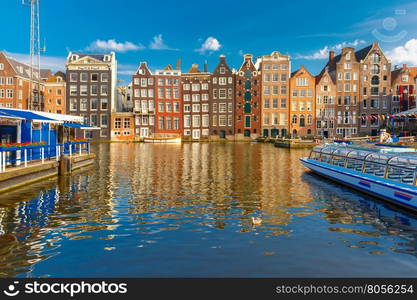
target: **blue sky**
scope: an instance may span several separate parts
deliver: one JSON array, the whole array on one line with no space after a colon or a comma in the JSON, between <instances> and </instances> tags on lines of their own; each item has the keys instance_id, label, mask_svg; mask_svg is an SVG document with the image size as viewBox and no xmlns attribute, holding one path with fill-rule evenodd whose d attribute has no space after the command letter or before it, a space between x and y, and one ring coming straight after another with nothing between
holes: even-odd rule
<instances>
[{"instance_id":1,"label":"blue sky","mask_svg":"<svg viewBox=\"0 0 417 300\"><path fill-rule=\"evenodd\" d=\"M268 1L264 0L244 1L188 1L86 0L41 0L41 37L46 40L47 52L42 56L43 66L55 69L64 69L65 58L69 50L87 52L105 52L112 49L116 51L119 64L119 76L123 83L127 83L140 61L147 61L152 69L162 68L169 63L175 66L176 58L182 58L182 71L187 71L193 62L202 65L207 59L210 71L216 66L219 54L225 54L230 65L237 69L242 61L242 53L251 53L258 56L277 50L292 57L292 71L303 64L314 74L318 73L325 64L329 49L339 49L344 46L364 47L376 39L395 64L405 63L417 66L417 3L410 1L364 0L338 1ZM29 49L29 8L21 6L21 0L1 0L0 11L4 12L0 21L1 35L0 50L4 50L17 59L26 60Z\"/></svg>"}]
</instances>

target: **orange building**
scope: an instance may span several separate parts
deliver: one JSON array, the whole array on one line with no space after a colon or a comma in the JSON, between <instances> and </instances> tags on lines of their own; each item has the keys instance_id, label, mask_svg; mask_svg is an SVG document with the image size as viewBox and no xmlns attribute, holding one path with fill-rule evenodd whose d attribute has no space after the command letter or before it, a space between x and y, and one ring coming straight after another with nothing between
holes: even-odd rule
<instances>
[{"instance_id":1,"label":"orange building","mask_svg":"<svg viewBox=\"0 0 417 300\"><path fill-rule=\"evenodd\" d=\"M58 72L54 74L49 74L48 78L45 81L45 104L44 111L47 112L62 114L65 114L66 110L65 109L66 90L65 73L61 72Z\"/></svg>"},{"instance_id":2,"label":"orange building","mask_svg":"<svg viewBox=\"0 0 417 300\"><path fill-rule=\"evenodd\" d=\"M290 95L290 132L293 137L300 136L315 135L315 77L311 75L305 67L301 65L301 68L291 74L290 87L291 92Z\"/></svg>"},{"instance_id":3,"label":"orange building","mask_svg":"<svg viewBox=\"0 0 417 300\"><path fill-rule=\"evenodd\" d=\"M111 139L113 141L133 141L135 138L135 118L133 112L115 112L111 114L111 129L110 127Z\"/></svg>"}]
</instances>

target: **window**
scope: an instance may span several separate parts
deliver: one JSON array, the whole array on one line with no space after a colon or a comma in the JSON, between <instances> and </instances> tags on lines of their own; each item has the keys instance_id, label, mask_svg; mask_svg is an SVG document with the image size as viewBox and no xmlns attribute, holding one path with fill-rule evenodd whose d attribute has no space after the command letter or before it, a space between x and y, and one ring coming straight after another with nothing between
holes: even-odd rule
<instances>
[{"instance_id":1,"label":"window","mask_svg":"<svg viewBox=\"0 0 417 300\"><path fill-rule=\"evenodd\" d=\"M77 90L77 86L75 85L70 85L70 95L73 96L77 96L78 91Z\"/></svg>"},{"instance_id":2,"label":"window","mask_svg":"<svg viewBox=\"0 0 417 300\"><path fill-rule=\"evenodd\" d=\"M4 64L2 63L0 63L0 70L4 70Z\"/></svg>"},{"instance_id":3,"label":"window","mask_svg":"<svg viewBox=\"0 0 417 300\"><path fill-rule=\"evenodd\" d=\"M195 112L200 112L200 105L198 104L193 104L192 107L192 111Z\"/></svg>"},{"instance_id":4,"label":"window","mask_svg":"<svg viewBox=\"0 0 417 300\"><path fill-rule=\"evenodd\" d=\"M80 95L87 96L88 92L88 89L86 85L81 85L80 88Z\"/></svg>"},{"instance_id":5,"label":"window","mask_svg":"<svg viewBox=\"0 0 417 300\"><path fill-rule=\"evenodd\" d=\"M180 106L179 102L175 102L173 103L174 105L174 112L180 112Z\"/></svg>"},{"instance_id":6,"label":"window","mask_svg":"<svg viewBox=\"0 0 417 300\"><path fill-rule=\"evenodd\" d=\"M106 114L101 114L100 117L100 121L101 127L107 127L108 125L108 115Z\"/></svg>"},{"instance_id":7,"label":"window","mask_svg":"<svg viewBox=\"0 0 417 300\"><path fill-rule=\"evenodd\" d=\"M72 111L76 111L77 109L77 99L73 98L71 98L70 101L70 110Z\"/></svg>"},{"instance_id":8,"label":"window","mask_svg":"<svg viewBox=\"0 0 417 300\"><path fill-rule=\"evenodd\" d=\"M270 99L269 98L265 98L264 101L264 108L269 109L270 107Z\"/></svg>"},{"instance_id":9,"label":"window","mask_svg":"<svg viewBox=\"0 0 417 300\"><path fill-rule=\"evenodd\" d=\"M202 118L202 127L209 127L209 115L203 115Z\"/></svg>"},{"instance_id":10,"label":"window","mask_svg":"<svg viewBox=\"0 0 417 300\"><path fill-rule=\"evenodd\" d=\"M309 82L308 78L300 77L301 78L297 78L296 81L296 85L299 86L308 86L308 82Z\"/></svg>"},{"instance_id":11,"label":"window","mask_svg":"<svg viewBox=\"0 0 417 300\"><path fill-rule=\"evenodd\" d=\"M80 100L80 110L82 111L86 111L88 107L88 103L87 99L83 98L81 99Z\"/></svg>"},{"instance_id":12,"label":"window","mask_svg":"<svg viewBox=\"0 0 417 300\"><path fill-rule=\"evenodd\" d=\"M96 73L92 73L91 76L91 81L93 82L97 82L98 80L98 74Z\"/></svg>"},{"instance_id":13,"label":"window","mask_svg":"<svg viewBox=\"0 0 417 300\"><path fill-rule=\"evenodd\" d=\"M227 110L226 103L219 103L219 113L226 113Z\"/></svg>"},{"instance_id":14,"label":"window","mask_svg":"<svg viewBox=\"0 0 417 300\"><path fill-rule=\"evenodd\" d=\"M107 73L101 73L101 82L108 82L109 80L109 74Z\"/></svg>"},{"instance_id":15,"label":"window","mask_svg":"<svg viewBox=\"0 0 417 300\"><path fill-rule=\"evenodd\" d=\"M200 124L200 116L198 115L193 115L192 118L192 126L194 127L198 127L202 126Z\"/></svg>"},{"instance_id":16,"label":"window","mask_svg":"<svg viewBox=\"0 0 417 300\"><path fill-rule=\"evenodd\" d=\"M180 129L180 121L179 117L174 117L174 130L176 130Z\"/></svg>"},{"instance_id":17,"label":"window","mask_svg":"<svg viewBox=\"0 0 417 300\"><path fill-rule=\"evenodd\" d=\"M105 96L108 95L108 86L106 85L101 85L100 89L100 91L101 89L100 94Z\"/></svg>"},{"instance_id":18,"label":"window","mask_svg":"<svg viewBox=\"0 0 417 300\"><path fill-rule=\"evenodd\" d=\"M191 111L191 107L190 104L185 104L184 107L184 112L190 112Z\"/></svg>"},{"instance_id":19,"label":"window","mask_svg":"<svg viewBox=\"0 0 417 300\"><path fill-rule=\"evenodd\" d=\"M13 85L13 77L7 77L7 85Z\"/></svg>"},{"instance_id":20,"label":"window","mask_svg":"<svg viewBox=\"0 0 417 300\"><path fill-rule=\"evenodd\" d=\"M76 73L70 73L70 82L77 82L78 80L78 74Z\"/></svg>"},{"instance_id":21,"label":"window","mask_svg":"<svg viewBox=\"0 0 417 300\"><path fill-rule=\"evenodd\" d=\"M90 88L90 94L93 95L97 95L98 91L98 89L97 85L91 85Z\"/></svg>"},{"instance_id":22,"label":"window","mask_svg":"<svg viewBox=\"0 0 417 300\"><path fill-rule=\"evenodd\" d=\"M7 89L6 92L6 98L13 98L13 90L11 89Z\"/></svg>"},{"instance_id":23,"label":"window","mask_svg":"<svg viewBox=\"0 0 417 300\"><path fill-rule=\"evenodd\" d=\"M108 99L102 99L100 100L101 106L101 110L107 110L108 108Z\"/></svg>"},{"instance_id":24,"label":"window","mask_svg":"<svg viewBox=\"0 0 417 300\"><path fill-rule=\"evenodd\" d=\"M98 108L98 99L94 98L90 99L90 109L93 110L97 110Z\"/></svg>"},{"instance_id":25,"label":"window","mask_svg":"<svg viewBox=\"0 0 417 300\"><path fill-rule=\"evenodd\" d=\"M121 118L115 118L114 128L119 129L121 128Z\"/></svg>"},{"instance_id":26,"label":"window","mask_svg":"<svg viewBox=\"0 0 417 300\"><path fill-rule=\"evenodd\" d=\"M92 126L98 126L98 122L97 115L94 114L90 116L91 119L90 124Z\"/></svg>"},{"instance_id":27,"label":"window","mask_svg":"<svg viewBox=\"0 0 417 300\"><path fill-rule=\"evenodd\" d=\"M272 107L274 108L278 108L278 98L273 98L273 103Z\"/></svg>"},{"instance_id":28,"label":"window","mask_svg":"<svg viewBox=\"0 0 417 300\"><path fill-rule=\"evenodd\" d=\"M297 124L297 115L294 114L292 117L292 124Z\"/></svg>"}]
</instances>

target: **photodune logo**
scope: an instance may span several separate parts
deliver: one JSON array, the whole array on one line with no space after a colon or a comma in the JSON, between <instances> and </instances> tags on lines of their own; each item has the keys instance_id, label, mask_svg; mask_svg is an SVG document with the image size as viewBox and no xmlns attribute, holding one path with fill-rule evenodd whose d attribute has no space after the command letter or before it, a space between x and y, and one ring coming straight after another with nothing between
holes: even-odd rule
<instances>
[{"instance_id":1,"label":"photodune logo","mask_svg":"<svg viewBox=\"0 0 417 300\"><path fill-rule=\"evenodd\" d=\"M14 281L14 283L9 285L7 290L5 290L3 291L5 295L12 297L13 297L19 294L20 292L20 291L16 289L16 285L20 282L16 281Z\"/></svg>"},{"instance_id":2,"label":"photodune logo","mask_svg":"<svg viewBox=\"0 0 417 300\"><path fill-rule=\"evenodd\" d=\"M408 33L406 30L402 30L396 34L392 34L397 27L398 24L397 19L405 18L406 14L406 10L404 9L398 9L394 11L397 18L389 17L385 18L382 22L382 26L383 28L388 34L381 33L378 29L373 29L372 33L377 39L383 42L397 42L403 39Z\"/></svg>"}]
</instances>

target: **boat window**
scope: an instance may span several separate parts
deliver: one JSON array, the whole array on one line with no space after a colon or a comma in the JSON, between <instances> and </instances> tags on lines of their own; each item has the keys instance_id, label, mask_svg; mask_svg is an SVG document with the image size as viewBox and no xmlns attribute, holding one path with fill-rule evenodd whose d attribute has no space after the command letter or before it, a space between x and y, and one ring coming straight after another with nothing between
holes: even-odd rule
<instances>
[{"instance_id":1,"label":"boat window","mask_svg":"<svg viewBox=\"0 0 417 300\"><path fill-rule=\"evenodd\" d=\"M370 155L369 154L366 158L366 161L369 162L373 162L383 164L385 165L392 157L391 156L382 154L375 153Z\"/></svg>"},{"instance_id":2,"label":"boat window","mask_svg":"<svg viewBox=\"0 0 417 300\"><path fill-rule=\"evenodd\" d=\"M403 156L405 157L397 156L399 157L393 157L388 163L387 175L387 179L388 179L407 184L414 185L415 181L415 175L417 164L417 159L410 157Z\"/></svg>"}]
</instances>

